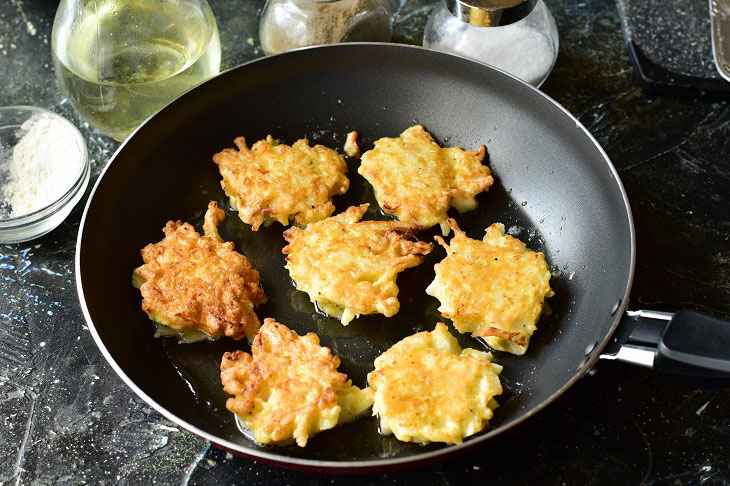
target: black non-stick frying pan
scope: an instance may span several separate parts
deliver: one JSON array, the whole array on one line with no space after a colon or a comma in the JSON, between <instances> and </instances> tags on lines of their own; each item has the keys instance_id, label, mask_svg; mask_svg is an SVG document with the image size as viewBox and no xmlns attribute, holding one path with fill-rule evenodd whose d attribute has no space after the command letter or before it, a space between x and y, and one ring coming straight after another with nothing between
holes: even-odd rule
<instances>
[{"instance_id":1,"label":"black non-stick frying pan","mask_svg":"<svg viewBox=\"0 0 730 486\"><path fill-rule=\"evenodd\" d=\"M145 123L119 149L97 183L87 205L78 240L76 271L81 305L96 342L114 369L136 393L170 420L224 448L265 462L320 471L379 471L436 460L497 437L541 410L580 378L598 359L625 313L634 267L634 233L629 206L617 173L600 146L579 122L551 99L513 77L473 61L415 47L384 44L353 44L306 49L254 61L225 73L185 94ZM357 319L347 326L318 313L305 294L295 290L284 266L282 226L275 224L254 233L229 209L212 156L242 135L252 142L270 134L289 144L302 137L340 150L347 132L357 129L366 151L378 137L395 136L414 123L421 123L443 144L473 149L485 143L496 183L480 197L477 211L454 216L470 237L480 238L489 224L499 221L533 249L543 251L556 276L552 283L556 296L549 300L553 313L541 319L526 356L495 352L505 388L493 421L485 431L456 446L411 444L379 434L375 416L318 434L305 447L261 447L241 433L227 409L219 377L219 362L224 351L250 348L247 342L227 339L189 344L153 337L154 326L140 308L140 294L131 284L132 269L141 264L139 249L162 238L161 229L167 220L183 220L199 225L208 201L217 200L228 216L220 231L258 268L269 301L258 309L259 317L273 317L302 334L313 330L342 360L341 370L363 387L375 357L399 340L419 330L431 330L440 319L437 301L423 292L433 277L433 265L446 255L439 247L420 265L399 276L401 310L395 317L370 316ZM685 334L660 342L664 322L657 326L623 325L620 340L633 342L618 355L639 362L647 348L662 346L671 366L685 358ZM349 160L350 191L334 201L338 211L362 202L371 202L370 219L386 218L378 211L371 188L357 173L358 160ZM702 338L692 345L702 356L693 362L726 377L730 369ZM461 344L484 349L482 342L460 335ZM433 241L435 229L418 234L421 239ZM640 315L627 324L645 324Z\"/></svg>"}]
</instances>

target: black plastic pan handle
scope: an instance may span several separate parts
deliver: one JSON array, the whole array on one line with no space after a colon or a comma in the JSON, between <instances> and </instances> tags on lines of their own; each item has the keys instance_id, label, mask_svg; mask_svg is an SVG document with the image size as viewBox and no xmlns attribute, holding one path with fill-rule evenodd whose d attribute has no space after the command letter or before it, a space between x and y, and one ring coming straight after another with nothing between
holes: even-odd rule
<instances>
[{"instance_id":1,"label":"black plastic pan handle","mask_svg":"<svg viewBox=\"0 0 730 486\"><path fill-rule=\"evenodd\" d=\"M628 311L624 316L617 332L601 358L619 360L653 368L667 381L675 385L697 388L712 387L730 387L730 322L691 310L681 310L674 314L652 311Z\"/></svg>"}]
</instances>

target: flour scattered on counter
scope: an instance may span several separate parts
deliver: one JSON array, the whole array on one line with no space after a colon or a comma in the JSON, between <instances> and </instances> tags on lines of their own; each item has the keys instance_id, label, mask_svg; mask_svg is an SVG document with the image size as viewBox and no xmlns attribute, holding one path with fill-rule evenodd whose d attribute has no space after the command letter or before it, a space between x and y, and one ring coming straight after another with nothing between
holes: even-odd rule
<instances>
[{"instance_id":1,"label":"flour scattered on counter","mask_svg":"<svg viewBox=\"0 0 730 486\"><path fill-rule=\"evenodd\" d=\"M36 28L33 24L28 18L23 8L23 1L13 1L12 3L14 4L18 12L21 16L26 25L26 30L31 36L35 36L37 32Z\"/></svg>"},{"instance_id":2,"label":"flour scattered on counter","mask_svg":"<svg viewBox=\"0 0 730 486\"><path fill-rule=\"evenodd\" d=\"M21 138L12 150L12 156L5 150L0 151L0 155L8 154L0 162L1 171L5 173L7 181L2 189L0 206L9 207L9 217L16 217L31 213L50 205L68 191L79 176L83 157L83 149L72 136L71 128L62 121L50 116L32 117L21 126Z\"/></svg>"}]
</instances>

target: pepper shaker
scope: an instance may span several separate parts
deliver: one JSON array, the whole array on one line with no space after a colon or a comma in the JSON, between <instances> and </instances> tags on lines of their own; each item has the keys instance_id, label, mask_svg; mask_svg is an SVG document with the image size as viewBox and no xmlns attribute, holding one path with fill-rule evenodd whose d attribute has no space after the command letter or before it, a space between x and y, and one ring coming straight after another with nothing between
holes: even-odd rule
<instances>
[{"instance_id":1,"label":"pepper shaker","mask_svg":"<svg viewBox=\"0 0 730 486\"><path fill-rule=\"evenodd\" d=\"M362 41L389 41L391 33L391 18L387 0L268 0L262 12L260 23L260 37L263 50L268 55L274 54L301 47L314 45Z\"/></svg>"},{"instance_id":2,"label":"pepper shaker","mask_svg":"<svg viewBox=\"0 0 730 486\"><path fill-rule=\"evenodd\" d=\"M424 32L423 45L428 48L456 54L478 60L507 72L539 88L550 73L557 57L559 40L555 22L543 0L444 0L431 14Z\"/></svg>"}]
</instances>

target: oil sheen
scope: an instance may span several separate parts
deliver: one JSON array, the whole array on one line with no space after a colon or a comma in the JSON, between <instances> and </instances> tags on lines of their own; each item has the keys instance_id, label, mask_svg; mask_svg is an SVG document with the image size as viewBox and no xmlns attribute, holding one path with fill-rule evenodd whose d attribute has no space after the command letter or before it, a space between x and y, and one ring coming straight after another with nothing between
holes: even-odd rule
<instances>
[{"instance_id":1,"label":"oil sheen","mask_svg":"<svg viewBox=\"0 0 730 486\"><path fill-rule=\"evenodd\" d=\"M98 0L89 2L84 15L65 22L57 19L53 35L53 59L59 83L74 107L90 125L119 141L124 140L141 122L180 94L219 72L220 64L220 40L214 17L207 3L166 2L145 0Z\"/></svg>"}]
</instances>

